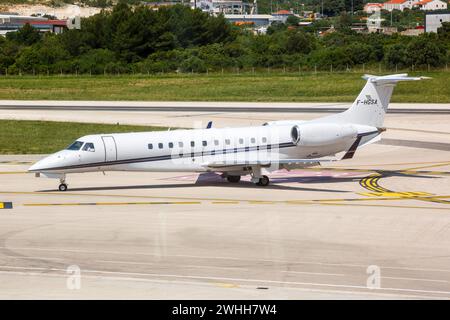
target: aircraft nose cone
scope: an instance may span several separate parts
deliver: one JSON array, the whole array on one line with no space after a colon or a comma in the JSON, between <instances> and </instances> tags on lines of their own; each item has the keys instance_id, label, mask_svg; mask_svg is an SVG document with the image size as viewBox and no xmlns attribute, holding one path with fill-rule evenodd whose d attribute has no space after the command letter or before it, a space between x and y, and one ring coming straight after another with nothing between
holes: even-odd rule
<instances>
[{"instance_id":1,"label":"aircraft nose cone","mask_svg":"<svg viewBox=\"0 0 450 320\"><path fill-rule=\"evenodd\" d=\"M43 168L42 165L42 161L42 160L35 163L30 167L28 169L29 172L36 172L42 169Z\"/></svg>"},{"instance_id":2,"label":"aircraft nose cone","mask_svg":"<svg viewBox=\"0 0 450 320\"><path fill-rule=\"evenodd\" d=\"M62 152L58 152L54 154L52 154L38 161L31 166L28 170L30 172L40 172L43 170L48 171L55 167L57 167L63 163L66 158L65 154Z\"/></svg>"}]
</instances>

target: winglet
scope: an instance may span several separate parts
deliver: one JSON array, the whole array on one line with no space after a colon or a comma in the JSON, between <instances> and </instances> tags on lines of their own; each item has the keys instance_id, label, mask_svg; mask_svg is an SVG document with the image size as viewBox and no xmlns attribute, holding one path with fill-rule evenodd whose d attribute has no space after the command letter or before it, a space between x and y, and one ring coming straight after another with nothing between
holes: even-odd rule
<instances>
[{"instance_id":1,"label":"winglet","mask_svg":"<svg viewBox=\"0 0 450 320\"><path fill-rule=\"evenodd\" d=\"M212 121L209 121L206 127L206 129L210 129L212 126Z\"/></svg>"}]
</instances>

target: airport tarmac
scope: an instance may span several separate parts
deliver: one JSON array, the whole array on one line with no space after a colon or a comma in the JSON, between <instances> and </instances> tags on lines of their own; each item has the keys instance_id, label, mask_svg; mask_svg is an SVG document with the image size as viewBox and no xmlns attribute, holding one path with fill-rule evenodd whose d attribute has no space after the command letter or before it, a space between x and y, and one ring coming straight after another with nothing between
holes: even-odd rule
<instances>
[{"instance_id":1,"label":"airport tarmac","mask_svg":"<svg viewBox=\"0 0 450 320\"><path fill-rule=\"evenodd\" d=\"M0 298L54 298L223 299L324 299L435 298L450 299L450 150L446 149L450 143L449 114L387 114L385 142L357 150L356 158L317 168L273 172L269 187L257 187L246 179L237 185L228 183L215 174L171 173L133 173L115 172L68 175L69 192L56 192L57 180L37 178L24 172L40 155L20 155L0 156L0 200L13 208L0 210ZM218 127L295 117L301 119L313 117L316 113L247 113L222 112L213 120ZM181 118L188 127L211 120L212 115L180 110ZM162 115L147 113L149 120L168 125L169 118L178 113ZM128 111L122 114L131 122L143 117L138 111ZM80 111L84 116L104 114L108 111ZM68 117L74 113L61 110L58 116ZM112 112L109 119L113 123L120 114ZM80 288L75 274L73 270L80 270ZM404 140L416 144L406 146Z\"/></svg>"}]
</instances>

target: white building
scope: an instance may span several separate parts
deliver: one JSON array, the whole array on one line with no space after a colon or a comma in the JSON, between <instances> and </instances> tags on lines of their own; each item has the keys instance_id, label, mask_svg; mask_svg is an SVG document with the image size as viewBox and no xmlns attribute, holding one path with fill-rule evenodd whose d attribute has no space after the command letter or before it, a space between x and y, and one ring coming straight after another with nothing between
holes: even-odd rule
<instances>
[{"instance_id":1,"label":"white building","mask_svg":"<svg viewBox=\"0 0 450 320\"><path fill-rule=\"evenodd\" d=\"M450 22L450 13L426 13L425 18L425 32L434 32L436 33L438 28L441 27L443 22Z\"/></svg>"},{"instance_id":2,"label":"white building","mask_svg":"<svg viewBox=\"0 0 450 320\"><path fill-rule=\"evenodd\" d=\"M277 22L286 23L288 17L294 15L294 13L288 10L280 10L276 12L272 14L272 15Z\"/></svg>"},{"instance_id":3,"label":"white building","mask_svg":"<svg viewBox=\"0 0 450 320\"><path fill-rule=\"evenodd\" d=\"M397 10L403 11L404 9L409 8L407 9L412 9L415 2L416 4L417 0L391 0L384 3L383 4L383 9L388 11Z\"/></svg>"},{"instance_id":4,"label":"white building","mask_svg":"<svg viewBox=\"0 0 450 320\"><path fill-rule=\"evenodd\" d=\"M383 4L381 3L368 3L366 4L365 4L363 9L364 11L365 12L369 14L374 13L379 11L383 8Z\"/></svg>"},{"instance_id":5,"label":"white building","mask_svg":"<svg viewBox=\"0 0 450 320\"><path fill-rule=\"evenodd\" d=\"M417 7L425 11L439 10L443 10L447 9L447 3L443 1L437 0L421 0L421 1L414 3L414 7Z\"/></svg>"},{"instance_id":6,"label":"white building","mask_svg":"<svg viewBox=\"0 0 450 320\"><path fill-rule=\"evenodd\" d=\"M382 30L381 26L384 19L381 18L381 14L380 11L377 11L372 14L372 15L368 17L367 22L367 28L369 33L377 32L381 32Z\"/></svg>"},{"instance_id":7,"label":"white building","mask_svg":"<svg viewBox=\"0 0 450 320\"><path fill-rule=\"evenodd\" d=\"M245 3L241 0L190 0L191 8L198 8L206 12L213 14L221 14L219 13L228 14L242 14L251 13L255 12L256 2L254 3L245 2Z\"/></svg>"},{"instance_id":8,"label":"white building","mask_svg":"<svg viewBox=\"0 0 450 320\"><path fill-rule=\"evenodd\" d=\"M213 12L219 14L217 13L232 14L242 14L245 12L244 9L244 5L242 1L243 0L213 0L212 2L213 8Z\"/></svg>"}]
</instances>

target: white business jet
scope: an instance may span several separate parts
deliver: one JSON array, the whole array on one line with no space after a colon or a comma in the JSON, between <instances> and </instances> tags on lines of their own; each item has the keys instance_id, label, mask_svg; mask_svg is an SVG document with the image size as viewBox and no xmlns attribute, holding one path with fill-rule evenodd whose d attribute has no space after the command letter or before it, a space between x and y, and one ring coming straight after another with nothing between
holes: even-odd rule
<instances>
[{"instance_id":1,"label":"white business jet","mask_svg":"<svg viewBox=\"0 0 450 320\"><path fill-rule=\"evenodd\" d=\"M396 82L426 79L423 77L408 77L406 73L383 76L365 75L366 84L350 108L342 113L331 115L308 121L294 120L271 121L257 127L223 128L211 128L210 123L206 129L201 129L90 135L79 138L66 149L50 155L31 166L28 171L48 177L60 179L59 191L67 190L66 175L72 173L103 171L163 171L218 172L230 182L237 183L243 175L251 175L251 181L260 186L267 186L269 182L268 174L273 170L302 168L319 165L326 162L352 158L357 148L380 140L380 133L384 131L383 121ZM337 157L343 151L343 156Z\"/></svg>"}]
</instances>

